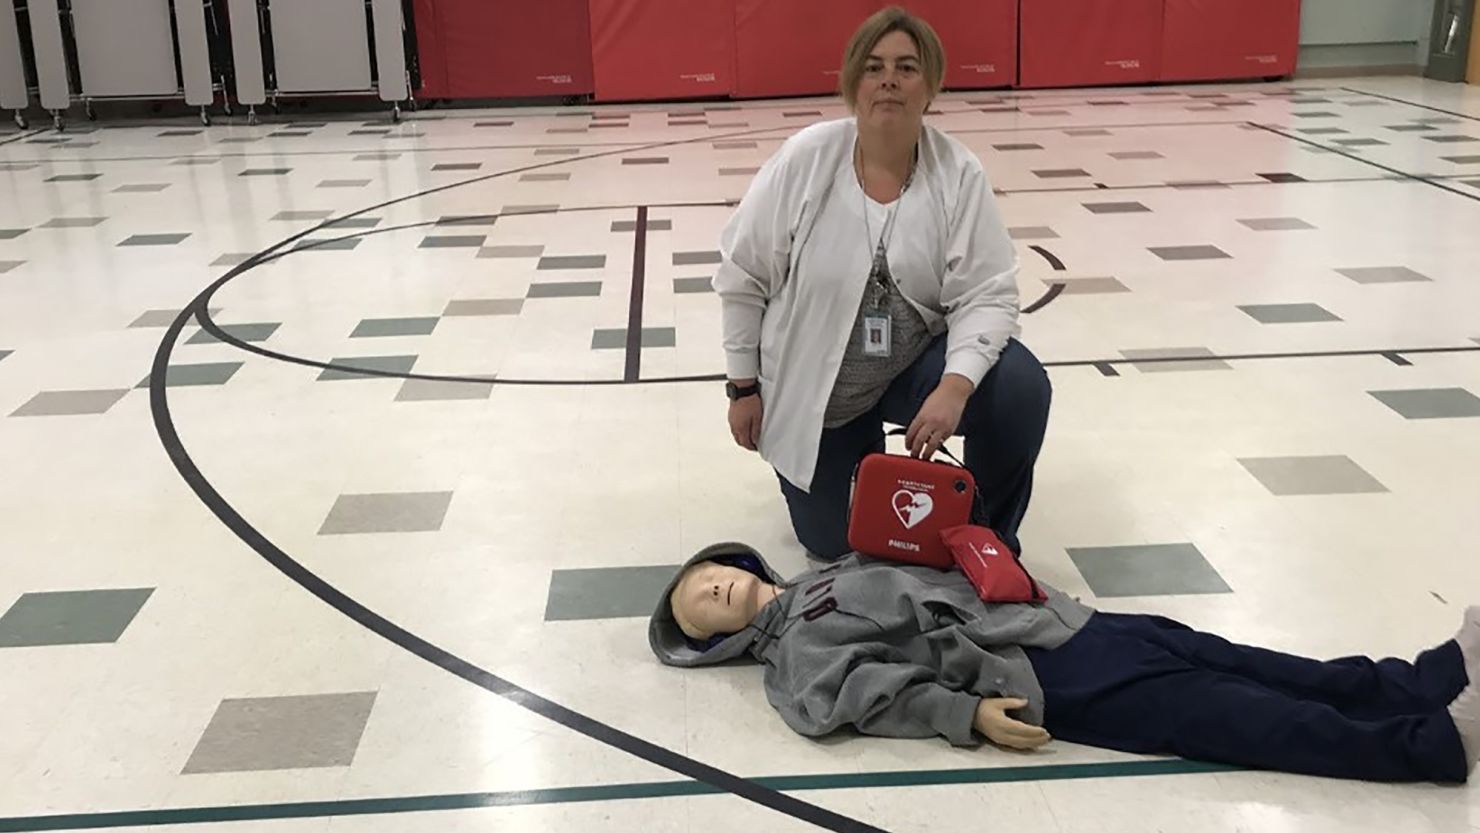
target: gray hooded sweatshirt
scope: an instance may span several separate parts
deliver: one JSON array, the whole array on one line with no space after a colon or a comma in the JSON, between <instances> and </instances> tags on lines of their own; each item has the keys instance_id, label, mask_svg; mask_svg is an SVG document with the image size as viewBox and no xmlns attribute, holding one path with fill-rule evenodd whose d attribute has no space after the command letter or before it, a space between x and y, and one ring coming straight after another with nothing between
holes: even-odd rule
<instances>
[{"instance_id":1,"label":"gray hooded sweatshirt","mask_svg":"<svg viewBox=\"0 0 1480 833\"><path fill-rule=\"evenodd\" d=\"M1057 648L1082 627L1094 611L1040 582L1049 599L1043 604L986 604L962 573L850 556L786 582L753 550L741 544L719 544L700 552L685 565L734 556L752 556L771 582L786 589L776 600L764 606L748 628L698 651L674 621L669 598L679 575L666 588L649 625L650 646L664 664L687 667L715 664L749 655L765 664L764 685L768 700L792 729L806 736L822 736L849 725L866 734L912 738L943 736L956 746L977 743L972 726L977 703L985 697L1022 697L1030 703L1013 717L1042 725L1044 696L1023 647Z\"/></svg>"}]
</instances>

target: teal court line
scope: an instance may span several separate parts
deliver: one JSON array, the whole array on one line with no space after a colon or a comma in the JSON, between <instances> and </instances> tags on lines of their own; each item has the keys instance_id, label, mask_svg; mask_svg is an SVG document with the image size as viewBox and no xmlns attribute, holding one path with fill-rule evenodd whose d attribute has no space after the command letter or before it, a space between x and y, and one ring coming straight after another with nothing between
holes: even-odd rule
<instances>
[{"instance_id":1,"label":"teal court line","mask_svg":"<svg viewBox=\"0 0 1480 833\"><path fill-rule=\"evenodd\" d=\"M0 833L102 829L117 827L144 827L233 822L380 815L502 807L699 796L727 794L722 790L697 781L686 780L513 791L287 803L164 809L0 818ZM761 777L752 781L782 792L930 786L1180 775L1238 771L1237 767L1172 759L1103 763Z\"/></svg>"}]
</instances>

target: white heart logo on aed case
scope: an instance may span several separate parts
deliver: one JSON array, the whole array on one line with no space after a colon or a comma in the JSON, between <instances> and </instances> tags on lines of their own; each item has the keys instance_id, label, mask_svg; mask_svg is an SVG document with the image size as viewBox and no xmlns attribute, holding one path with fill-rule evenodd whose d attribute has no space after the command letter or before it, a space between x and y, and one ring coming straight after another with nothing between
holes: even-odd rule
<instances>
[{"instance_id":1,"label":"white heart logo on aed case","mask_svg":"<svg viewBox=\"0 0 1480 833\"><path fill-rule=\"evenodd\" d=\"M901 489L894 494L892 501L893 508L897 516L906 529L912 529L929 516L933 510L933 500L929 494Z\"/></svg>"}]
</instances>

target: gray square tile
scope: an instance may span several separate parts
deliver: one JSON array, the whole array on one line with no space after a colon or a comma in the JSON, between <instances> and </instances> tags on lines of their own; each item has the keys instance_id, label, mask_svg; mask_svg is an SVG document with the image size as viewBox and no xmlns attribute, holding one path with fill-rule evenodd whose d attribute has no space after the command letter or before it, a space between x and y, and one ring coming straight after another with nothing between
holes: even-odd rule
<instances>
[{"instance_id":1,"label":"gray square tile","mask_svg":"<svg viewBox=\"0 0 1480 833\"><path fill-rule=\"evenodd\" d=\"M146 184L127 184L114 189L113 193L156 193L164 191L171 187L168 183L148 183Z\"/></svg>"},{"instance_id":2,"label":"gray square tile","mask_svg":"<svg viewBox=\"0 0 1480 833\"><path fill-rule=\"evenodd\" d=\"M623 166L638 165L664 165L669 164L669 157L623 157L622 162Z\"/></svg>"},{"instance_id":3,"label":"gray square tile","mask_svg":"<svg viewBox=\"0 0 1480 833\"><path fill-rule=\"evenodd\" d=\"M441 226L491 226L496 224L499 217L495 214L477 214L475 215L445 215L438 218L436 225Z\"/></svg>"},{"instance_id":4,"label":"gray square tile","mask_svg":"<svg viewBox=\"0 0 1480 833\"><path fill-rule=\"evenodd\" d=\"M1231 257L1216 246L1208 245L1189 245L1191 246L1152 247L1148 250L1165 261L1182 261L1227 259Z\"/></svg>"},{"instance_id":5,"label":"gray square tile","mask_svg":"<svg viewBox=\"0 0 1480 833\"><path fill-rule=\"evenodd\" d=\"M1292 303L1284 304L1243 305L1238 308L1260 323L1269 324L1338 322L1342 319L1315 303Z\"/></svg>"},{"instance_id":6,"label":"gray square tile","mask_svg":"<svg viewBox=\"0 0 1480 833\"><path fill-rule=\"evenodd\" d=\"M536 172L534 173L527 173L520 176L520 181L529 182L547 182L568 181L572 175L568 172Z\"/></svg>"},{"instance_id":7,"label":"gray square tile","mask_svg":"<svg viewBox=\"0 0 1480 833\"><path fill-rule=\"evenodd\" d=\"M1205 347L1187 347L1183 348L1158 348L1121 350L1122 355L1126 358L1135 361L1134 366L1143 373L1188 372L1214 370L1231 370L1231 366L1222 360L1213 358L1213 352ZM1178 361L1143 361L1149 359L1178 359ZM1205 360L1198 361L1203 357L1209 357Z\"/></svg>"},{"instance_id":8,"label":"gray square tile","mask_svg":"<svg viewBox=\"0 0 1480 833\"><path fill-rule=\"evenodd\" d=\"M1426 136L1421 137L1425 140L1437 143L1450 144L1480 142L1480 137L1476 137L1465 135L1450 135Z\"/></svg>"},{"instance_id":9,"label":"gray square tile","mask_svg":"<svg viewBox=\"0 0 1480 833\"><path fill-rule=\"evenodd\" d=\"M758 173L760 169L759 167L721 167L719 170L719 176L752 176Z\"/></svg>"},{"instance_id":10,"label":"gray square tile","mask_svg":"<svg viewBox=\"0 0 1480 833\"><path fill-rule=\"evenodd\" d=\"M1306 112L1298 112L1290 114L1297 118L1337 118L1338 114L1333 112L1319 111L1310 111Z\"/></svg>"},{"instance_id":11,"label":"gray square tile","mask_svg":"<svg viewBox=\"0 0 1480 833\"><path fill-rule=\"evenodd\" d=\"M678 569L678 565L647 566L562 570L552 570L545 614L545 621L567 621L643 617L651 614L653 605Z\"/></svg>"},{"instance_id":12,"label":"gray square tile","mask_svg":"<svg viewBox=\"0 0 1480 833\"><path fill-rule=\"evenodd\" d=\"M1051 228L1044 226L1033 226L1031 227L1012 227L1008 229L1011 239L1020 240L1057 239L1061 236Z\"/></svg>"},{"instance_id":13,"label":"gray square tile","mask_svg":"<svg viewBox=\"0 0 1480 833\"><path fill-rule=\"evenodd\" d=\"M222 385L229 381L242 366L243 362L224 362L222 363L207 363L171 365L168 369L166 380L166 387L172 388ZM140 389L147 389L150 385L152 374L143 379L136 387Z\"/></svg>"},{"instance_id":14,"label":"gray square tile","mask_svg":"<svg viewBox=\"0 0 1480 833\"><path fill-rule=\"evenodd\" d=\"M713 147L717 150L746 150L758 148L758 143L753 141L730 141L726 142L714 142Z\"/></svg>"},{"instance_id":15,"label":"gray square tile","mask_svg":"<svg viewBox=\"0 0 1480 833\"><path fill-rule=\"evenodd\" d=\"M366 135L367 136L381 136L390 134L392 132L391 128L361 128L349 131L349 135L354 136Z\"/></svg>"},{"instance_id":16,"label":"gray square tile","mask_svg":"<svg viewBox=\"0 0 1480 833\"><path fill-rule=\"evenodd\" d=\"M688 252L675 252L672 257L672 265L679 266L718 264L722 262L721 251L690 251Z\"/></svg>"},{"instance_id":17,"label":"gray square tile","mask_svg":"<svg viewBox=\"0 0 1480 833\"><path fill-rule=\"evenodd\" d=\"M15 172L33 170L41 166L35 163L0 162L0 171Z\"/></svg>"},{"instance_id":18,"label":"gray square tile","mask_svg":"<svg viewBox=\"0 0 1480 833\"><path fill-rule=\"evenodd\" d=\"M501 214L510 215L533 214L552 213L558 211L560 207L559 204L513 204L503 206Z\"/></svg>"},{"instance_id":19,"label":"gray square tile","mask_svg":"<svg viewBox=\"0 0 1480 833\"><path fill-rule=\"evenodd\" d=\"M1310 230L1316 227L1298 218L1290 217L1275 217L1273 218L1255 218L1239 219L1238 222L1255 231L1276 231L1299 230Z\"/></svg>"},{"instance_id":20,"label":"gray square tile","mask_svg":"<svg viewBox=\"0 0 1480 833\"><path fill-rule=\"evenodd\" d=\"M9 240L17 238L27 233L30 229L0 229L0 240Z\"/></svg>"},{"instance_id":21,"label":"gray square tile","mask_svg":"<svg viewBox=\"0 0 1480 833\"><path fill-rule=\"evenodd\" d=\"M490 398L493 388L493 383L479 384L468 382L460 382L408 379L402 385L394 401L399 402L483 400Z\"/></svg>"},{"instance_id":22,"label":"gray square tile","mask_svg":"<svg viewBox=\"0 0 1480 833\"><path fill-rule=\"evenodd\" d=\"M1231 187L1227 184L1214 180L1178 180L1165 183L1170 187L1180 190L1209 189L1227 189Z\"/></svg>"},{"instance_id":23,"label":"gray square tile","mask_svg":"<svg viewBox=\"0 0 1480 833\"><path fill-rule=\"evenodd\" d=\"M477 256L481 258L493 258L497 259L510 258L537 258L541 256L544 249L543 245L506 245L502 246L493 246L481 248Z\"/></svg>"},{"instance_id":24,"label":"gray square tile","mask_svg":"<svg viewBox=\"0 0 1480 833\"><path fill-rule=\"evenodd\" d=\"M47 391L39 393L11 414L12 417L78 415L92 415L105 413L128 393L127 389Z\"/></svg>"},{"instance_id":25,"label":"gray square tile","mask_svg":"<svg viewBox=\"0 0 1480 833\"><path fill-rule=\"evenodd\" d=\"M309 131L284 130L269 134L269 137L276 138L296 138L307 137L313 134Z\"/></svg>"},{"instance_id":26,"label":"gray square tile","mask_svg":"<svg viewBox=\"0 0 1480 833\"><path fill-rule=\"evenodd\" d=\"M400 158L401 153L395 152L375 152L371 153L360 154L353 157L353 161L392 161Z\"/></svg>"},{"instance_id":27,"label":"gray square tile","mask_svg":"<svg viewBox=\"0 0 1480 833\"><path fill-rule=\"evenodd\" d=\"M1389 491L1386 487L1347 456L1341 455L1240 458L1239 463L1275 496L1383 493Z\"/></svg>"},{"instance_id":28,"label":"gray square tile","mask_svg":"<svg viewBox=\"0 0 1480 833\"><path fill-rule=\"evenodd\" d=\"M83 228L95 227L106 221L107 218L99 217L62 217L50 220L42 225L41 228L58 229Z\"/></svg>"},{"instance_id":29,"label":"gray square tile","mask_svg":"<svg viewBox=\"0 0 1480 833\"><path fill-rule=\"evenodd\" d=\"M513 120L500 120L498 121L487 121L475 122L474 127L479 128L504 127L509 127L514 125Z\"/></svg>"},{"instance_id":30,"label":"gray square tile","mask_svg":"<svg viewBox=\"0 0 1480 833\"><path fill-rule=\"evenodd\" d=\"M129 325L129 328L161 328L168 327L180 313L182 310L172 309L157 309L145 311ZM210 313L213 317L221 312L221 308L211 308Z\"/></svg>"},{"instance_id":31,"label":"gray square tile","mask_svg":"<svg viewBox=\"0 0 1480 833\"><path fill-rule=\"evenodd\" d=\"M1068 136L1075 137L1098 137L1115 135L1109 130L1098 128L1090 128L1088 129L1072 129L1064 131ZM1068 111L1041 111L1030 115L1068 115Z\"/></svg>"},{"instance_id":32,"label":"gray square tile","mask_svg":"<svg viewBox=\"0 0 1480 833\"><path fill-rule=\"evenodd\" d=\"M356 368L393 373L409 373L419 358L415 355L395 355L391 356L366 356L338 357L331 359L329 363L338 366L334 368L324 369L317 378L317 381L336 381L377 379L385 377L355 372L338 368Z\"/></svg>"},{"instance_id":33,"label":"gray square tile","mask_svg":"<svg viewBox=\"0 0 1480 833\"><path fill-rule=\"evenodd\" d=\"M606 267L606 255L575 255L573 256L544 256L539 259L537 269L542 271L600 269Z\"/></svg>"},{"instance_id":34,"label":"gray square tile","mask_svg":"<svg viewBox=\"0 0 1480 833\"><path fill-rule=\"evenodd\" d=\"M1154 151L1129 151L1125 152L1113 152L1109 154L1112 158L1123 161L1144 160L1153 160L1166 158L1161 153Z\"/></svg>"},{"instance_id":35,"label":"gray square tile","mask_svg":"<svg viewBox=\"0 0 1480 833\"><path fill-rule=\"evenodd\" d=\"M1033 173L1038 177L1044 179L1075 178L1087 177L1091 175L1084 169L1048 169L1034 170Z\"/></svg>"},{"instance_id":36,"label":"gray square tile","mask_svg":"<svg viewBox=\"0 0 1480 833\"><path fill-rule=\"evenodd\" d=\"M432 235L424 238L418 248L425 249L448 248L470 248L479 249L487 239L486 235Z\"/></svg>"},{"instance_id":37,"label":"gray square tile","mask_svg":"<svg viewBox=\"0 0 1480 833\"><path fill-rule=\"evenodd\" d=\"M1336 269L1337 272L1360 284L1394 283L1411 282L1428 282L1430 278L1407 267L1369 267Z\"/></svg>"},{"instance_id":38,"label":"gray square tile","mask_svg":"<svg viewBox=\"0 0 1480 833\"><path fill-rule=\"evenodd\" d=\"M475 171L481 169L482 163L440 163L433 165L432 170L436 172Z\"/></svg>"},{"instance_id":39,"label":"gray square tile","mask_svg":"<svg viewBox=\"0 0 1480 833\"><path fill-rule=\"evenodd\" d=\"M267 341L280 327L282 323L268 322L260 323L228 324L217 324L221 329L229 335L242 341L253 343ZM195 333L186 343L190 345L210 344L219 343L217 339L203 328Z\"/></svg>"},{"instance_id":40,"label":"gray square tile","mask_svg":"<svg viewBox=\"0 0 1480 833\"><path fill-rule=\"evenodd\" d=\"M183 769L182 774L249 772L338 767L348 767L353 761L377 696L376 691L298 696L225 700L221 703Z\"/></svg>"},{"instance_id":41,"label":"gray square tile","mask_svg":"<svg viewBox=\"0 0 1480 833\"><path fill-rule=\"evenodd\" d=\"M1013 152L1043 150L1043 145L1036 143L1015 143L993 144L995 150L1006 152Z\"/></svg>"},{"instance_id":42,"label":"gray square tile","mask_svg":"<svg viewBox=\"0 0 1480 833\"><path fill-rule=\"evenodd\" d=\"M1403 390L1369 391L1371 395L1407 419L1471 418L1480 416L1480 398L1464 388L1436 388Z\"/></svg>"},{"instance_id":43,"label":"gray square tile","mask_svg":"<svg viewBox=\"0 0 1480 833\"><path fill-rule=\"evenodd\" d=\"M443 317L477 317L518 315L522 310L524 298L514 299L461 299L449 301L443 313Z\"/></svg>"},{"instance_id":44,"label":"gray square tile","mask_svg":"<svg viewBox=\"0 0 1480 833\"><path fill-rule=\"evenodd\" d=\"M821 117L821 111L810 110L808 111L783 111L783 117L792 118Z\"/></svg>"},{"instance_id":45,"label":"gray square tile","mask_svg":"<svg viewBox=\"0 0 1480 833\"><path fill-rule=\"evenodd\" d=\"M360 534L402 532L426 532L440 530L453 495L452 491L360 494L346 494L339 497L319 531L318 535Z\"/></svg>"},{"instance_id":46,"label":"gray square tile","mask_svg":"<svg viewBox=\"0 0 1480 833\"><path fill-rule=\"evenodd\" d=\"M96 173L88 173L84 174L64 174L52 176L44 181L48 183L79 182L86 182L98 179L103 175Z\"/></svg>"},{"instance_id":47,"label":"gray square tile","mask_svg":"<svg viewBox=\"0 0 1480 833\"><path fill-rule=\"evenodd\" d=\"M1307 181L1304 177L1288 172L1273 172L1271 173L1259 173L1258 176L1272 183L1281 184L1301 183Z\"/></svg>"},{"instance_id":48,"label":"gray square tile","mask_svg":"<svg viewBox=\"0 0 1480 833\"><path fill-rule=\"evenodd\" d=\"M242 144L253 143L261 141L262 137L226 137L218 140L217 144Z\"/></svg>"},{"instance_id":49,"label":"gray square tile","mask_svg":"<svg viewBox=\"0 0 1480 833\"><path fill-rule=\"evenodd\" d=\"M223 161L219 158L185 157L174 160L171 164L177 166L191 166L193 167L215 165Z\"/></svg>"},{"instance_id":50,"label":"gray square tile","mask_svg":"<svg viewBox=\"0 0 1480 833\"><path fill-rule=\"evenodd\" d=\"M1022 110L1023 114L1028 116L1035 117L1066 116L1071 115L1070 111L1058 109L1047 109L1045 110ZM1099 134L1087 134L1070 131L1065 131L1071 135L1101 135Z\"/></svg>"},{"instance_id":51,"label":"gray square tile","mask_svg":"<svg viewBox=\"0 0 1480 833\"><path fill-rule=\"evenodd\" d=\"M535 151L534 156L564 156L577 155L581 152L579 148L540 148Z\"/></svg>"},{"instance_id":52,"label":"gray square tile","mask_svg":"<svg viewBox=\"0 0 1480 833\"><path fill-rule=\"evenodd\" d=\"M596 297L601 296L602 282L560 282L558 283L532 283L529 287L526 297L530 299L545 298Z\"/></svg>"},{"instance_id":53,"label":"gray square tile","mask_svg":"<svg viewBox=\"0 0 1480 833\"><path fill-rule=\"evenodd\" d=\"M409 317L402 318L368 319L360 321L349 337L358 338L412 336L422 336L432 334L441 318L437 317Z\"/></svg>"},{"instance_id":54,"label":"gray square tile","mask_svg":"<svg viewBox=\"0 0 1480 833\"><path fill-rule=\"evenodd\" d=\"M555 128L548 128L546 131L547 134L584 134L589 132L587 127L557 127Z\"/></svg>"},{"instance_id":55,"label":"gray square tile","mask_svg":"<svg viewBox=\"0 0 1480 833\"><path fill-rule=\"evenodd\" d=\"M1334 127L1319 127L1317 128L1308 128L1298 129L1297 132L1306 135L1318 136L1335 135L1340 135L1350 133L1346 129Z\"/></svg>"},{"instance_id":56,"label":"gray square tile","mask_svg":"<svg viewBox=\"0 0 1480 833\"><path fill-rule=\"evenodd\" d=\"M157 134L160 137L179 137L201 135L205 131L198 129L178 129L176 130L167 130Z\"/></svg>"},{"instance_id":57,"label":"gray square tile","mask_svg":"<svg viewBox=\"0 0 1480 833\"><path fill-rule=\"evenodd\" d=\"M291 172L292 168L260 168L258 169L247 169L242 171L239 175L241 177L267 177L284 176Z\"/></svg>"},{"instance_id":58,"label":"gray square tile","mask_svg":"<svg viewBox=\"0 0 1480 833\"><path fill-rule=\"evenodd\" d=\"M1101 598L1229 593L1231 589L1194 544L1188 543L1175 544L1082 548L1069 548L1068 554L1094 594Z\"/></svg>"},{"instance_id":59,"label":"gray square tile","mask_svg":"<svg viewBox=\"0 0 1480 833\"><path fill-rule=\"evenodd\" d=\"M3 360L14 352L10 350L0 350L0 361L4 361Z\"/></svg>"},{"instance_id":60,"label":"gray square tile","mask_svg":"<svg viewBox=\"0 0 1480 833\"><path fill-rule=\"evenodd\" d=\"M22 265L24 265L25 261L0 260L0 276L14 270Z\"/></svg>"},{"instance_id":61,"label":"gray square tile","mask_svg":"<svg viewBox=\"0 0 1480 833\"><path fill-rule=\"evenodd\" d=\"M1051 283L1060 283L1064 285L1063 295L1087 294L1106 294L1130 292L1130 289L1117 279L1113 277L1086 277L1084 278L1054 278Z\"/></svg>"},{"instance_id":62,"label":"gray square tile","mask_svg":"<svg viewBox=\"0 0 1480 833\"><path fill-rule=\"evenodd\" d=\"M364 179L328 179L320 182L317 187L323 189L345 189L362 188L368 186L372 180Z\"/></svg>"},{"instance_id":63,"label":"gray square tile","mask_svg":"<svg viewBox=\"0 0 1480 833\"><path fill-rule=\"evenodd\" d=\"M178 244L191 236L190 233L161 233L157 234L141 234L133 235L120 242L117 246L124 247L168 246Z\"/></svg>"},{"instance_id":64,"label":"gray square tile","mask_svg":"<svg viewBox=\"0 0 1480 833\"><path fill-rule=\"evenodd\" d=\"M1092 213L1098 214L1148 213L1152 210L1140 202L1121 202L1087 203L1082 205Z\"/></svg>"},{"instance_id":65,"label":"gray square tile","mask_svg":"<svg viewBox=\"0 0 1480 833\"><path fill-rule=\"evenodd\" d=\"M649 219L647 226L647 231L672 231L672 219ZM636 222L632 220L623 220L619 221L613 221L611 228L611 232L634 232L636 228Z\"/></svg>"},{"instance_id":66,"label":"gray square tile","mask_svg":"<svg viewBox=\"0 0 1480 833\"><path fill-rule=\"evenodd\" d=\"M1369 138L1355 138L1351 139L1335 139L1333 143L1345 147L1360 147L1387 146L1389 143L1380 140Z\"/></svg>"},{"instance_id":67,"label":"gray square tile","mask_svg":"<svg viewBox=\"0 0 1480 833\"><path fill-rule=\"evenodd\" d=\"M591 346L593 350L606 350L625 349L627 344L628 328L619 329L598 329L594 331ZM644 348L659 348L674 347L676 343L676 335L675 328L642 328L640 346Z\"/></svg>"},{"instance_id":68,"label":"gray square tile","mask_svg":"<svg viewBox=\"0 0 1480 833\"><path fill-rule=\"evenodd\" d=\"M1461 123L1461 119L1445 116L1438 116L1434 117L1424 117L1415 119L1416 123L1433 125L1436 124L1456 124Z\"/></svg>"},{"instance_id":69,"label":"gray square tile","mask_svg":"<svg viewBox=\"0 0 1480 833\"><path fill-rule=\"evenodd\" d=\"M330 221L324 224L323 229L365 229L377 227L383 220L379 217L348 217Z\"/></svg>"},{"instance_id":70,"label":"gray square tile","mask_svg":"<svg viewBox=\"0 0 1480 833\"><path fill-rule=\"evenodd\" d=\"M214 260L210 265L217 267L223 266L228 267L236 266L244 263L256 255L253 253L224 253ZM268 261L262 265L268 265L274 261Z\"/></svg>"},{"instance_id":71,"label":"gray square tile","mask_svg":"<svg viewBox=\"0 0 1480 833\"><path fill-rule=\"evenodd\" d=\"M708 277L697 277L695 278L683 278L673 279L674 294L692 294L713 293L712 279Z\"/></svg>"},{"instance_id":72,"label":"gray square tile","mask_svg":"<svg viewBox=\"0 0 1480 833\"><path fill-rule=\"evenodd\" d=\"M355 249L363 242L363 238L357 237L345 237L347 238L304 239L295 245L293 251L312 252L346 251Z\"/></svg>"},{"instance_id":73,"label":"gray square tile","mask_svg":"<svg viewBox=\"0 0 1480 833\"><path fill-rule=\"evenodd\" d=\"M333 216L335 212L331 210L290 210L279 212L270 219L277 221L310 221L327 219Z\"/></svg>"},{"instance_id":74,"label":"gray square tile","mask_svg":"<svg viewBox=\"0 0 1480 833\"><path fill-rule=\"evenodd\" d=\"M1444 161L1463 165L1472 164L1480 164L1480 155L1462 155L1458 156L1452 156L1440 157Z\"/></svg>"},{"instance_id":75,"label":"gray square tile","mask_svg":"<svg viewBox=\"0 0 1480 833\"><path fill-rule=\"evenodd\" d=\"M33 647L114 643L121 637L154 591L150 588L24 593L0 619L0 648Z\"/></svg>"}]
</instances>

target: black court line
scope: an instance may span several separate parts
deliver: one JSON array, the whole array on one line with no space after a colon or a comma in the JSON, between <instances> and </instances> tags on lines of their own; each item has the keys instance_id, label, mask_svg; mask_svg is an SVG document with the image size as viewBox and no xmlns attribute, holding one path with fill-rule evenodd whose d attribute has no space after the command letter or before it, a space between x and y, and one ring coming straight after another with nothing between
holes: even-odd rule
<instances>
[{"instance_id":1,"label":"black court line","mask_svg":"<svg viewBox=\"0 0 1480 833\"><path fill-rule=\"evenodd\" d=\"M1247 122L1260 129L1314 147L1320 148L1326 151L1399 176L1405 179L1422 183L1480 203L1480 194L1471 193L1445 184L1443 178L1414 174L1373 161L1344 150L1324 145L1310 139L1292 134L1275 127L1255 122Z\"/></svg>"},{"instance_id":2,"label":"black court line","mask_svg":"<svg viewBox=\"0 0 1480 833\"><path fill-rule=\"evenodd\" d=\"M1065 271L1066 267L1063 261L1044 247L1040 245L1030 245L1029 248L1044 258L1055 271Z\"/></svg>"},{"instance_id":3,"label":"black court line","mask_svg":"<svg viewBox=\"0 0 1480 833\"><path fill-rule=\"evenodd\" d=\"M1445 109L1404 99L1398 97L1345 87L1341 87L1342 90L1359 95L1386 100L1417 108L1445 114L1473 121L1480 122L1480 116Z\"/></svg>"},{"instance_id":4,"label":"black court line","mask_svg":"<svg viewBox=\"0 0 1480 833\"><path fill-rule=\"evenodd\" d=\"M39 135L45 131L39 129L24 132L12 137L0 140L0 145L5 145L17 142ZM17 162L20 160L5 160L8 163ZM30 164L29 159L23 163Z\"/></svg>"},{"instance_id":5,"label":"black court line","mask_svg":"<svg viewBox=\"0 0 1480 833\"><path fill-rule=\"evenodd\" d=\"M351 620L414 655L538 715L633 756L812 825L839 833L885 833L879 828L826 809L648 742L538 695L488 671L420 637L366 607L291 557L247 521L208 481L186 449L175 426L165 382L172 357L186 324L193 317L206 329L209 298L225 284L311 234L343 220L447 190L523 172L628 152L624 149L508 169L389 200L316 225L288 237L252 256L203 289L177 316L162 337L152 364L149 388L151 415L159 438L174 467L197 497L226 527L279 572ZM699 139L658 142L644 148L670 147L700 141ZM241 347L240 339L228 338L222 340ZM217 328L212 335L227 335ZM757 132L747 130L732 137Z\"/></svg>"},{"instance_id":6,"label":"black court line","mask_svg":"<svg viewBox=\"0 0 1480 833\"><path fill-rule=\"evenodd\" d=\"M626 357L623 381L631 383L638 380L640 376L643 334L642 327L645 286L646 239L648 220L648 206L637 207L628 325L626 336Z\"/></svg>"}]
</instances>

